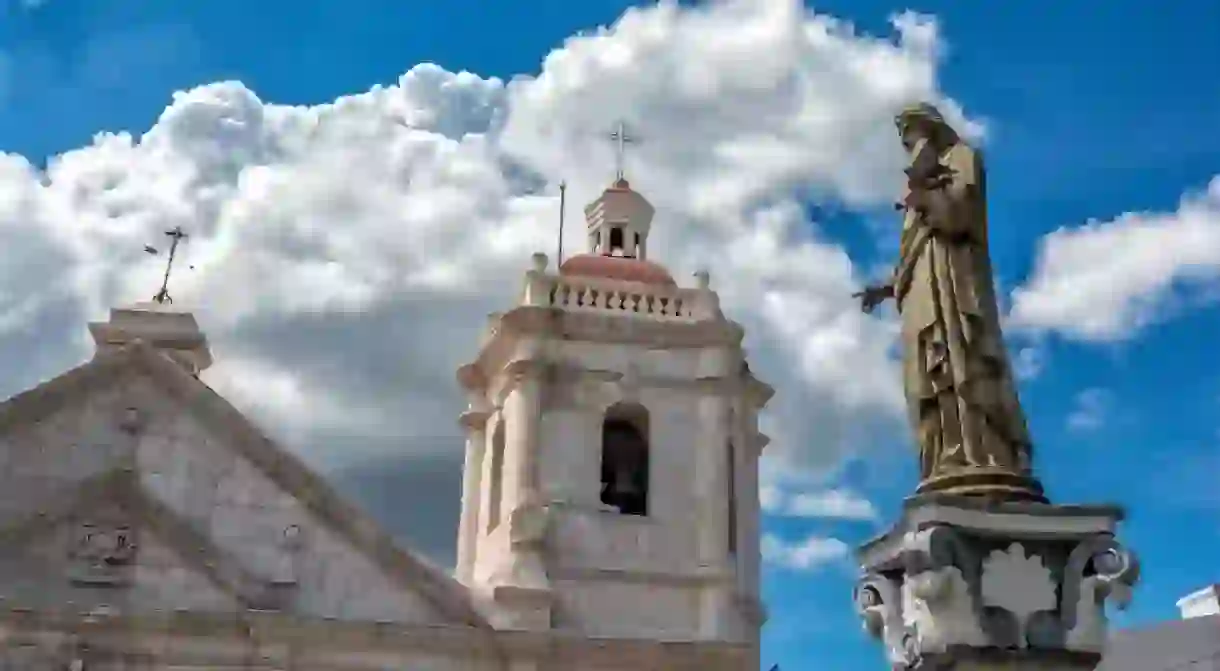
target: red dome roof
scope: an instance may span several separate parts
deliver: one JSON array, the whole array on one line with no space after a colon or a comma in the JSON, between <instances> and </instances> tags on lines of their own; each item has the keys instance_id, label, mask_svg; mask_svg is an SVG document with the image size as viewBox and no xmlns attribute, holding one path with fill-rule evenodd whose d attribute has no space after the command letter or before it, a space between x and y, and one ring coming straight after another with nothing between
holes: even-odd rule
<instances>
[{"instance_id":1,"label":"red dome roof","mask_svg":"<svg viewBox=\"0 0 1220 671\"><path fill-rule=\"evenodd\" d=\"M560 274L567 276L601 278L669 286L676 286L676 282L665 268L649 261L634 258L587 254L581 254L565 260L560 267Z\"/></svg>"}]
</instances>

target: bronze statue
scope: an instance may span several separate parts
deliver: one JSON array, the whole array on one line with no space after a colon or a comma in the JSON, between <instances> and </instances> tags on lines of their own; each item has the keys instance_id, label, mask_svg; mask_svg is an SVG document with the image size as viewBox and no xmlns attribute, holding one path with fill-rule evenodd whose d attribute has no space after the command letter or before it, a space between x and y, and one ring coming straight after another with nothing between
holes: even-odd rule
<instances>
[{"instance_id":1,"label":"bronze statue","mask_svg":"<svg viewBox=\"0 0 1220 671\"><path fill-rule=\"evenodd\" d=\"M1032 446L1002 338L988 246L984 167L980 154L961 139L932 105L920 104L905 109L896 119L901 141L911 157L903 199L898 206L904 213L899 259L890 283L857 293L866 314L886 299L895 298L901 318L903 376L909 416L920 450L921 481L917 494L947 493L1005 499L1045 500L1031 469Z\"/></svg>"}]
</instances>

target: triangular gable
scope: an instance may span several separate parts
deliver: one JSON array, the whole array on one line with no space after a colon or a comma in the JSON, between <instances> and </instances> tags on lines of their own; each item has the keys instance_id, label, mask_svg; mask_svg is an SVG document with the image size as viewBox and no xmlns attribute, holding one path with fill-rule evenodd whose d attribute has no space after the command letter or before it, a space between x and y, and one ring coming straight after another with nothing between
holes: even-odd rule
<instances>
[{"instance_id":1,"label":"triangular gable","mask_svg":"<svg viewBox=\"0 0 1220 671\"><path fill-rule=\"evenodd\" d=\"M0 547L13 548L24 547L38 535L55 526L75 520L92 518L96 511L111 505L123 510L132 528L148 530L180 557L185 565L231 596L245 608L269 608L275 604L275 596L265 583L244 570L238 562L141 487L136 473L126 469L116 469L88 479L79 485L72 496L61 499L58 505L50 509L44 509L0 530Z\"/></svg>"},{"instance_id":2,"label":"triangular gable","mask_svg":"<svg viewBox=\"0 0 1220 671\"><path fill-rule=\"evenodd\" d=\"M143 374L212 428L226 435L229 444L281 489L297 499L316 518L337 533L403 588L420 594L443 615L459 623L482 628L491 627L473 605L468 590L445 572L423 559L400 548L366 513L342 499L330 486L295 456L276 445L233 405L185 369L144 342L138 341L117 350L97 354L93 359L0 404L0 434L19 424L39 421L100 384L111 384L116 376L128 371Z\"/></svg>"}]
</instances>

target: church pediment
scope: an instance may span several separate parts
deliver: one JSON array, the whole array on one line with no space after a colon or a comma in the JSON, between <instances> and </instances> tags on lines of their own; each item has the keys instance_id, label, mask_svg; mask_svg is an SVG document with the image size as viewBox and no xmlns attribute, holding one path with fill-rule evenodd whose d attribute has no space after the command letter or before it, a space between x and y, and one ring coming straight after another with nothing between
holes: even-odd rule
<instances>
[{"instance_id":1,"label":"church pediment","mask_svg":"<svg viewBox=\"0 0 1220 671\"><path fill-rule=\"evenodd\" d=\"M140 488L133 472L117 470L87 480L54 508L42 510L0 530L0 558L5 582L0 587L10 605L44 609L70 603L82 610L94 609L127 612L190 610L230 610L253 607L266 598L257 582L227 555Z\"/></svg>"},{"instance_id":2,"label":"church pediment","mask_svg":"<svg viewBox=\"0 0 1220 671\"><path fill-rule=\"evenodd\" d=\"M184 559L178 573L191 571L242 608L276 609L303 615L348 619L487 626L462 585L442 571L396 545L387 534L290 453L277 446L232 405L187 370L146 343L140 341L100 354L88 363L0 404L0 454L8 468L0 470L0 487L19 493L0 505L0 534L14 537L44 534L51 518L64 525L103 500L138 520L139 534L150 533ZM106 526L98 522L96 540L118 543Z\"/></svg>"}]
</instances>

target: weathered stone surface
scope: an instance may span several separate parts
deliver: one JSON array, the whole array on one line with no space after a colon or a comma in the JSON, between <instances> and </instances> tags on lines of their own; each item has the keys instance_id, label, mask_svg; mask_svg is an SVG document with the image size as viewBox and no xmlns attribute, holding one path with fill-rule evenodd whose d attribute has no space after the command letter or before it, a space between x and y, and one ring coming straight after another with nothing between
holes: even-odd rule
<instances>
[{"instance_id":1,"label":"weathered stone surface","mask_svg":"<svg viewBox=\"0 0 1220 671\"><path fill-rule=\"evenodd\" d=\"M545 256L536 254L522 305L498 320L476 363L462 369L474 405L463 421L470 433L459 571L469 588L392 543L386 534L197 378L212 361L206 340L191 315L161 304L112 311L110 321L89 325L99 349L92 361L0 405L0 578L0 669L406 669L441 671L574 669L738 671L757 666L759 629L757 459L767 439L757 432L758 412L772 393L744 367L741 327L723 317L705 272L693 289L634 287L615 279L582 277L577 284L545 272ZM650 411L649 517L630 520L600 504L600 424L610 404L640 403ZM488 482L490 443L497 434L507 447L496 516L479 488Z\"/></svg>"},{"instance_id":2,"label":"weathered stone surface","mask_svg":"<svg viewBox=\"0 0 1220 671\"><path fill-rule=\"evenodd\" d=\"M1106 639L1106 601L1125 606L1140 571L1135 556L1116 542L1112 533L1120 512L1110 507L1061 507L1044 504L1004 504L988 510L975 503L912 503L892 531L861 548L864 577L856 589L856 602L867 629L884 643L894 669L912 669L923 663L950 663L970 651L980 662L960 668L989 668L982 651L994 651L1005 664L1020 664L1055 653L1061 656L1049 667L1091 669L1100 658Z\"/></svg>"}]
</instances>

